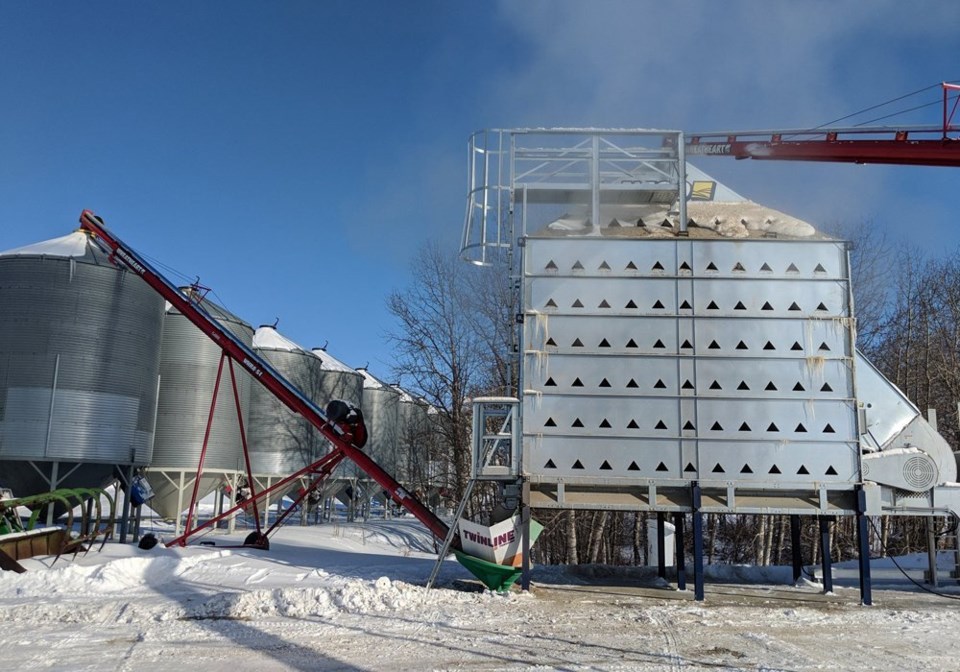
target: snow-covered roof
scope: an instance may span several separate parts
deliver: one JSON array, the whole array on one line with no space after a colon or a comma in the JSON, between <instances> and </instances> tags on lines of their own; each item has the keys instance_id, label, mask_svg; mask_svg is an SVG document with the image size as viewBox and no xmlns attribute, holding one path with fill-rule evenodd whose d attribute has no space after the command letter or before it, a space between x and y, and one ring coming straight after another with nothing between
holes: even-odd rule
<instances>
[{"instance_id":1,"label":"snow-covered roof","mask_svg":"<svg viewBox=\"0 0 960 672\"><path fill-rule=\"evenodd\" d=\"M308 352L292 341L282 335L272 326L265 325L259 327L255 332L253 338L253 347L256 349L262 349L279 350L295 352Z\"/></svg>"},{"instance_id":2,"label":"snow-covered roof","mask_svg":"<svg viewBox=\"0 0 960 672\"><path fill-rule=\"evenodd\" d=\"M401 387L397 385L391 385L391 387L399 393L400 393L400 401L408 403L415 403L416 401L413 396Z\"/></svg>"},{"instance_id":3,"label":"snow-covered roof","mask_svg":"<svg viewBox=\"0 0 960 672\"><path fill-rule=\"evenodd\" d=\"M82 231L78 230L64 236L0 252L0 256L42 256L68 258L78 258L93 256L92 244L88 235ZM95 256L106 256L102 253ZM99 248L95 249L100 252Z\"/></svg>"},{"instance_id":4,"label":"snow-covered roof","mask_svg":"<svg viewBox=\"0 0 960 672\"><path fill-rule=\"evenodd\" d=\"M357 370L345 364L328 353L322 348L313 348L312 353L321 360L322 366L322 370L348 372L357 374Z\"/></svg>"},{"instance_id":5,"label":"snow-covered roof","mask_svg":"<svg viewBox=\"0 0 960 672\"><path fill-rule=\"evenodd\" d=\"M363 385L364 389L382 389L387 386L367 371L367 369L362 367L355 370L364 377Z\"/></svg>"}]
</instances>

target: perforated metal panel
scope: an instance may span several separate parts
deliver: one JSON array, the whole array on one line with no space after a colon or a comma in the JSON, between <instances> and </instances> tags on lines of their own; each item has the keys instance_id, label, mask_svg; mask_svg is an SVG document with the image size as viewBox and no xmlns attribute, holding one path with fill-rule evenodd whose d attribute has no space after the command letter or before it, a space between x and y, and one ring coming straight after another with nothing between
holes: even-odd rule
<instances>
[{"instance_id":1,"label":"perforated metal panel","mask_svg":"<svg viewBox=\"0 0 960 672\"><path fill-rule=\"evenodd\" d=\"M859 480L858 433L853 370L853 333L846 248L842 242L825 240L613 239L600 237L526 238L523 254L523 471L535 482L602 486L692 481L757 490L843 489Z\"/></svg>"}]
</instances>

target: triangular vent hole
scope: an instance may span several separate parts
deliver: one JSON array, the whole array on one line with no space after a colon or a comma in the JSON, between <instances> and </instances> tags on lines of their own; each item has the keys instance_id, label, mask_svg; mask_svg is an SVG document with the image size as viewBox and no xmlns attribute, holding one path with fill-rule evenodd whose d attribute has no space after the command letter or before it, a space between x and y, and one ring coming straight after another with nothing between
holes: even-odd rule
<instances>
[{"instance_id":1,"label":"triangular vent hole","mask_svg":"<svg viewBox=\"0 0 960 672\"><path fill-rule=\"evenodd\" d=\"M572 467L572 469L579 470L581 470L585 468L579 459L577 460L576 460Z\"/></svg>"},{"instance_id":2,"label":"triangular vent hole","mask_svg":"<svg viewBox=\"0 0 960 672\"><path fill-rule=\"evenodd\" d=\"M824 342L822 342L819 348L819 351L830 351L830 347Z\"/></svg>"},{"instance_id":3,"label":"triangular vent hole","mask_svg":"<svg viewBox=\"0 0 960 672\"><path fill-rule=\"evenodd\" d=\"M795 342L791 347L791 351L802 351L803 349L799 342Z\"/></svg>"},{"instance_id":4,"label":"triangular vent hole","mask_svg":"<svg viewBox=\"0 0 960 672\"><path fill-rule=\"evenodd\" d=\"M825 475L831 476L835 476L839 474L838 473L831 464L831 467L830 465L825 473Z\"/></svg>"},{"instance_id":5,"label":"triangular vent hole","mask_svg":"<svg viewBox=\"0 0 960 672\"><path fill-rule=\"evenodd\" d=\"M612 347L611 346L607 339L604 338L600 343L598 347L605 348L607 348Z\"/></svg>"},{"instance_id":6,"label":"triangular vent hole","mask_svg":"<svg viewBox=\"0 0 960 672\"><path fill-rule=\"evenodd\" d=\"M710 390L721 390L723 389L721 385L720 385L718 381L714 380L709 387Z\"/></svg>"},{"instance_id":7,"label":"triangular vent hole","mask_svg":"<svg viewBox=\"0 0 960 672\"><path fill-rule=\"evenodd\" d=\"M576 418L572 424L571 427L578 428L583 428L584 426L582 422L579 418Z\"/></svg>"},{"instance_id":8,"label":"triangular vent hole","mask_svg":"<svg viewBox=\"0 0 960 672\"><path fill-rule=\"evenodd\" d=\"M600 467L598 468L601 470L612 470L612 468L608 461L604 460Z\"/></svg>"},{"instance_id":9,"label":"triangular vent hole","mask_svg":"<svg viewBox=\"0 0 960 672\"><path fill-rule=\"evenodd\" d=\"M737 390L742 391L746 391L750 390L750 387L746 383L745 381L741 381L737 388Z\"/></svg>"},{"instance_id":10,"label":"triangular vent hole","mask_svg":"<svg viewBox=\"0 0 960 672\"><path fill-rule=\"evenodd\" d=\"M761 267L760 266L760 271L767 272L772 272L772 268L766 263L763 263Z\"/></svg>"},{"instance_id":11,"label":"triangular vent hole","mask_svg":"<svg viewBox=\"0 0 960 672\"><path fill-rule=\"evenodd\" d=\"M600 389L601 388L608 388L612 386L606 378L605 377L599 384Z\"/></svg>"},{"instance_id":12,"label":"triangular vent hole","mask_svg":"<svg viewBox=\"0 0 960 672\"><path fill-rule=\"evenodd\" d=\"M749 465L750 464L743 464L745 465L741 468L740 473L745 474L750 474L754 473L752 469Z\"/></svg>"},{"instance_id":13,"label":"triangular vent hole","mask_svg":"<svg viewBox=\"0 0 960 672\"><path fill-rule=\"evenodd\" d=\"M608 309L611 307L609 303L604 299L600 303L598 307L601 308Z\"/></svg>"},{"instance_id":14,"label":"triangular vent hole","mask_svg":"<svg viewBox=\"0 0 960 672\"><path fill-rule=\"evenodd\" d=\"M655 309L664 309L664 304L659 300L658 300L653 304L652 308Z\"/></svg>"},{"instance_id":15,"label":"triangular vent hole","mask_svg":"<svg viewBox=\"0 0 960 672\"><path fill-rule=\"evenodd\" d=\"M666 389L666 386L662 379L658 379L658 381L653 385L654 389Z\"/></svg>"},{"instance_id":16,"label":"triangular vent hole","mask_svg":"<svg viewBox=\"0 0 960 672\"><path fill-rule=\"evenodd\" d=\"M832 426L832 425L828 423L823 429L823 433L835 433L835 431Z\"/></svg>"},{"instance_id":17,"label":"triangular vent hole","mask_svg":"<svg viewBox=\"0 0 960 672\"><path fill-rule=\"evenodd\" d=\"M630 339L627 343L625 347L630 348L637 348L639 347L637 343L636 343L634 339Z\"/></svg>"},{"instance_id":18,"label":"triangular vent hole","mask_svg":"<svg viewBox=\"0 0 960 672\"><path fill-rule=\"evenodd\" d=\"M667 428L666 424L661 420L659 420L655 427L655 429L660 430L666 430Z\"/></svg>"},{"instance_id":19,"label":"triangular vent hole","mask_svg":"<svg viewBox=\"0 0 960 672\"><path fill-rule=\"evenodd\" d=\"M690 390L695 389L694 385L689 380L685 380L681 388L682 389Z\"/></svg>"},{"instance_id":20,"label":"triangular vent hole","mask_svg":"<svg viewBox=\"0 0 960 672\"><path fill-rule=\"evenodd\" d=\"M582 308L585 306L584 305L579 299L575 299L575 300L572 305L573 308Z\"/></svg>"},{"instance_id":21,"label":"triangular vent hole","mask_svg":"<svg viewBox=\"0 0 960 672\"><path fill-rule=\"evenodd\" d=\"M571 385L573 387L583 387L584 385L580 378L575 378L575 379Z\"/></svg>"},{"instance_id":22,"label":"triangular vent hole","mask_svg":"<svg viewBox=\"0 0 960 672\"><path fill-rule=\"evenodd\" d=\"M735 272L745 272L745 267L739 262L737 262L733 267L732 271Z\"/></svg>"},{"instance_id":23,"label":"triangular vent hole","mask_svg":"<svg viewBox=\"0 0 960 672\"><path fill-rule=\"evenodd\" d=\"M723 431L723 427L721 425L718 421L715 421L711 427L711 431Z\"/></svg>"},{"instance_id":24,"label":"triangular vent hole","mask_svg":"<svg viewBox=\"0 0 960 672\"><path fill-rule=\"evenodd\" d=\"M632 419L628 424L627 427L629 429L639 429L639 426L636 421Z\"/></svg>"},{"instance_id":25,"label":"triangular vent hole","mask_svg":"<svg viewBox=\"0 0 960 672\"><path fill-rule=\"evenodd\" d=\"M657 472L665 472L669 471L668 467L662 462L660 462L656 469Z\"/></svg>"},{"instance_id":26,"label":"triangular vent hole","mask_svg":"<svg viewBox=\"0 0 960 672\"><path fill-rule=\"evenodd\" d=\"M823 302L819 303L816 309L817 311L824 312L828 311L828 309L825 304Z\"/></svg>"},{"instance_id":27,"label":"triangular vent hole","mask_svg":"<svg viewBox=\"0 0 960 672\"><path fill-rule=\"evenodd\" d=\"M547 462L544 466L545 469L556 469L556 466L552 459L551 459L547 461Z\"/></svg>"},{"instance_id":28,"label":"triangular vent hole","mask_svg":"<svg viewBox=\"0 0 960 672\"><path fill-rule=\"evenodd\" d=\"M717 350L721 349L718 343L714 340L709 344L708 349L717 349Z\"/></svg>"},{"instance_id":29,"label":"triangular vent hole","mask_svg":"<svg viewBox=\"0 0 960 672\"><path fill-rule=\"evenodd\" d=\"M788 310L791 311L801 311L801 309L797 303L793 302L790 306Z\"/></svg>"},{"instance_id":30,"label":"triangular vent hole","mask_svg":"<svg viewBox=\"0 0 960 672\"><path fill-rule=\"evenodd\" d=\"M549 299L546 303L545 306L547 307L556 308L559 306L558 305L553 299Z\"/></svg>"},{"instance_id":31,"label":"triangular vent hole","mask_svg":"<svg viewBox=\"0 0 960 672\"><path fill-rule=\"evenodd\" d=\"M752 431L748 423L744 422L743 422L739 428L739 431L744 432L748 432Z\"/></svg>"},{"instance_id":32,"label":"triangular vent hole","mask_svg":"<svg viewBox=\"0 0 960 672\"><path fill-rule=\"evenodd\" d=\"M637 309L638 307L636 303L631 299L632 300L629 300L625 307L627 309Z\"/></svg>"},{"instance_id":33,"label":"triangular vent hole","mask_svg":"<svg viewBox=\"0 0 960 672\"><path fill-rule=\"evenodd\" d=\"M655 262L651 269L651 270L658 271L662 271L664 270L664 266L658 261L656 262Z\"/></svg>"},{"instance_id":34,"label":"triangular vent hole","mask_svg":"<svg viewBox=\"0 0 960 672\"><path fill-rule=\"evenodd\" d=\"M635 380L631 379L627 384L626 387L629 388L638 388L639 386Z\"/></svg>"},{"instance_id":35,"label":"triangular vent hole","mask_svg":"<svg viewBox=\"0 0 960 672\"><path fill-rule=\"evenodd\" d=\"M545 265L545 270L549 270L554 271L558 270L558 267L556 263L552 260L551 260Z\"/></svg>"},{"instance_id":36,"label":"triangular vent hole","mask_svg":"<svg viewBox=\"0 0 960 672\"><path fill-rule=\"evenodd\" d=\"M689 340L684 340L682 344L681 345L681 349L692 349L693 347Z\"/></svg>"},{"instance_id":37,"label":"triangular vent hole","mask_svg":"<svg viewBox=\"0 0 960 672\"><path fill-rule=\"evenodd\" d=\"M695 430L695 427L692 422L688 420L683 426L683 430L688 431Z\"/></svg>"},{"instance_id":38,"label":"triangular vent hole","mask_svg":"<svg viewBox=\"0 0 960 672\"><path fill-rule=\"evenodd\" d=\"M793 391L798 392L806 391L805 390L804 386L799 382L797 382L793 388Z\"/></svg>"},{"instance_id":39,"label":"triangular vent hole","mask_svg":"<svg viewBox=\"0 0 960 672\"><path fill-rule=\"evenodd\" d=\"M741 340L736 347L737 350L747 350L748 346Z\"/></svg>"},{"instance_id":40,"label":"triangular vent hole","mask_svg":"<svg viewBox=\"0 0 960 672\"><path fill-rule=\"evenodd\" d=\"M775 346L769 341L767 341L763 348L763 350L767 351L771 351L776 350Z\"/></svg>"},{"instance_id":41,"label":"triangular vent hole","mask_svg":"<svg viewBox=\"0 0 960 672\"><path fill-rule=\"evenodd\" d=\"M797 472L798 475L809 475L809 471L807 469L804 465L801 465Z\"/></svg>"},{"instance_id":42,"label":"triangular vent hole","mask_svg":"<svg viewBox=\"0 0 960 672\"><path fill-rule=\"evenodd\" d=\"M654 345L653 348L658 349L663 349L666 347L661 340L658 339Z\"/></svg>"},{"instance_id":43,"label":"triangular vent hole","mask_svg":"<svg viewBox=\"0 0 960 672\"><path fill-rule=\"evenodd\" d=\"M635 461L632 461L627 470L630 471L639 471L640 469L638 465L637 465Z\"/></svg>"},{"instance_id":44,"label":"triangular vent hole","mask_svg":"<svg viewBox=\"0 0 960 672\"><path fill-rule=\"evenodd\" d=\"M572 267L573 270L584 270L584 267L582 263L578 260L577 260Z\"/></svg>"},{"instance_id":45,"label":"triangular vent hole","mask_svg":"<svg viewBox=\"0 0 960 672\"><path fill-rule=\"evenodd\" d=\"M771 381L765 386L765 391L777 391L778 389L776 385Z\"/></svg>"},{"instance_id":46,"label":"triangular vent hole","mask_svg":"<svg viewBox=\"0 0 960 672\"><path fill-rule=\"evenodd\" d=\"M718 463L717 463L711 471L713 472L711 473L725 473L725 471L722 466Z\"/></svg>"},{"instance_id":47,"label":"triangular vent hole","mask_svg":"<svg viewBox=\"0 0 960 672\"><path fill-rule=\"evenodd\" d=\"M822 387L821 386L820 391L825 392L831 392L834 390L833 389L828 383L824 383Z\"/></svg>"},{"instance_id":48,"label":"triangular vent hole","mask_svg":"<svg viewBox=\"0 0 960 672\"><path fill-rule=\"evenodd\" d=\"M578 338L573 342L571 347L584 347L582 341Z\"/></svg>"},{"instance_id":49,"label":"triangular vent hole","mask_svg":"<svg viewBox=\"0 0 960 672\"><path fill-rule=\"evenodd\" d=\"M796 428L794 432L802 433L806 433L807 431L803 424L799 423Z\"/></svg>"},{"instance_id":50,"label":"triangular vent hole","mask_svg":"<svg viewBox=\"0 0 960 672\"><path fill-rule=\"evenodd\" d=\"M779 432L779 428L778 427L775 423L771 422L767 429L768 432Z\"/></svg>"},{"instance_id":51,"label":"triangular vent hole","mask_svg":"<svg viewBox=\"0 0 960 672\"><path fill-rule=\"evenodd\" d=\"M814 271L816 273L825 273L827 272L825 268L820 264L818 263L815 268Z\"/></svg>"},{"instance_id":52,"label":"triangular vent hole","mask_svg":"<svg viewBox=\"0 0 960 672\"><path fill-rule=\"evenodd\" d=\"M558 345L557 344L553 338L549 338L544 345L556 347Z\"/></svg>"},{"instance_id":53,"label":"triangular vent hole","mask_svg":"<svg viewBox=\"0 0 960 672\"><path fill-rule=\"evenodd\" d=\"M761 310L766 311L770 311L774 310L772 306L769 302L765 302L762 307Z\"/></svg>"},{"instance_id":54,"label":"triangular vent hole","mask_svg":"<svg viewBox=\"0 0 960 672\"><path fill-rule=\"evenodd\" d=\"M680 306L680 309L687 310L691 310L692 308L691 304L686 300L683 300Z\"/></svg>"},{"instance_id":55,"label":"triangular vent hole","mask_svg":"<svg viewBox=\"0 0 960 672\"><path fill-rule=\"evenodd\" d=\"M611 425L608 420L604 419L600 422L599 428L611 428Z\"/></svg>"},{"instance_id":56,"label":"triangular vent hole","mask_svg":"<svg viewBox=\"0 0 960 672\"><path fill-rule=\"evenodd\" d=\"M634 262L631 261L626 265L625 270L631 270L635 271L639 269L638 268Z\"/></svg>"},{"instance_id":57,"label":"triangular vent hole","mask_svg":"<svg viewBox=\"0 0 960 672\"><path fill-rule=\"evenodd\" d=\"M740 301L738 301L734 308L736 310L746 310L746 306Z\"/></svg>"},{"instance_id":58,"label":"triangular vent hole","mask_svg":"<svg viewBox=\"0 0 960 672\"><path fill-rule=\"evenodd\" d=\"M778 466L774 464L767 473L771 474L780 474L782 473Z\"/></svg>"},{"instance_id":59,"label":"triangular vent hole","mask_svg":"<svg viewBox=\"0 0 960 672\"><path fill-rule=\"evenodd\" d=\"M719 310L719 306L715 303L717 302L711 300L707 307L708 310Z\"/></svg>"},{"instance_id":60,"label":"triangular vent hole","mask_svg":"<svg viewBox=\"0 0 960 672\"><path fill-rule=\"evenodd\" d=\"M792 263L787 267L786 272L791 273L799 273L799 269L797 267L794 263Z\"/></svg>"},{"instance_id":61,"label":"triangular vent hole","mask_svg":"<svg viewBox=\"0 0 960 672\"><path fill-rule=\"evenodd\" d=\"M552 377L551 377L549 378L548 378L544 385L547 386L556 386L556 383Z\"/></svg>"},{"instance_id":62,"label":"triangular vent hole","mask_svg":"<svg viewBox=\"0 0 960 672\"><path fill-rule=\"evenodd\" d=\"M548 418L544 425L546 427L557 427L556 423L552 418Z\"/></svg>"},{"instance_id":63,"label":"triangular vent hole","mask_svg":"<svg viewBox=\"0 0 960 672\"><path fill-rule=\"evenodd\" d=\"M612 270L610 266L606 261L602 261L598 268L598 270L603 270L607 271Z\"/></svg>"},{"instance_id":64,"label":"triangular vent hole","mask_svg":"<svg viewBox=\"0 0 960 672\"><path fill-rule=\"evenodd\" d=\"M718 267L712 262L710 262L706 267L707 272L708 271L718 271Z\"/></svg>"},{"instance_id":65,"label":"triangular vent hole","mask_svg":"<svg viewBox=\"0 0 960 672\"><path fill-rule=\"evenodd\" d=\"M688 465L684 468L684 472L687 473L695 473L698 471L697 470L692 463L688 463Z\"/></svg>"},{"instance_id":66,"label":"triangular vent hole","mask_svg":"<svg viewBox=\"0 0 960 672\"><path fill-rule=\"evenodd\" d=\"M685 261L680 264L679 269L685 271L692 271L692 269L689 264Z\"/></svg>"}]
</instances>

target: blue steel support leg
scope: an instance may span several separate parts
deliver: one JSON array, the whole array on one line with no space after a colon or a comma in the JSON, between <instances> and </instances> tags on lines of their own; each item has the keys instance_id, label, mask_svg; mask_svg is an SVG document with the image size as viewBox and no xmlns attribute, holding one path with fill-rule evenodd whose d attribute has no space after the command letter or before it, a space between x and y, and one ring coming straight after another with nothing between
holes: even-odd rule
<instances>
[{"instance_id":1,"label":"blue steel support leg","mask_svg":"<svg viewBox=\"0 0 960 672\"><path fill-rule=\"evenodd\" d=\"M703 515L701 511L701 491L698 482L693 482L691 491L692 501L692 523L694 563L693 567L694 577L695 601L704 601L704 576L703 553Z\"/></svg>"},{"instance_id":2,"label":"blue steel support leg","mask_svg":"<svg viewBox=\"0 0 960 672\"><path fill-rule=\"evenodd\" d=\"M793 582L796 583L799 579L802 573L801 525L800 515L790 515L790 522L792 558L793 576Z\"/></svg>"},{"instance_id":3,"label":"blue steel support leg","mask_svg":"<svg viewBox=\"0 0 960 672\"><path fill-rule=\"evenodd\" d=\"M665 542L665 516L663 512L657 512L657 551L658 573L658 577L662 579L666 579L666 565Z\"/></svg>"},{"instance_id":4,"label":"blue steel support leg","mask_svg":"<svg viewBox=\"0 0 960 672\"><path fill-rule=\"evenodd\" d=\"M832 563L830 543L830 527L831 519L827 517L819 517L819 527L821 538L823 587L825 593L831 593L833 589L832 574Z\"/></svg>"},{"instance_id":5,"label":"blue steel support leg","mask_svg":"<svg viewBox=\"0 0 960 672\"><path fill-rule=\"evenodd\" d=\"M675 537L675 547L677 578L678 590L686 591L686 577L685 558L684 519L685 517L683 513L674 513Z\"/></svg>"},{"instance_id":6,"label":"blue steel support leg","mask_svg":"<svg viewBox=\"0 0 960 672\"><path fill-rule=\"evenodd\" d=\"M857 519L859 554L859 568L860 582L861 604L867 606L872 605L872 593L870 567L868 519L865 514L866 504L865 492L858 486L857 493Z\"/></svg>"}]
</instances>

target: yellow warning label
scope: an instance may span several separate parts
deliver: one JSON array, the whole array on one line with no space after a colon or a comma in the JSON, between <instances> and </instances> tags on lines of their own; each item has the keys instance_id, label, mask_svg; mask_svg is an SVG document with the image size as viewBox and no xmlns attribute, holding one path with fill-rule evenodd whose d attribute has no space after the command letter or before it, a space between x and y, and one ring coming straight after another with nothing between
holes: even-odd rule
<instances>
[{"instance_id":1,"label":"yellow warning label","mask_svg":"<svg viewBox=\"0 0 960 672\"><path fill-rule=\"evenodd\" d=\"M689 200L702 201L708 201L713 200L716 189L716 182L712 181L699 180L692 182Z\"/></svg>"}]
</instances>

